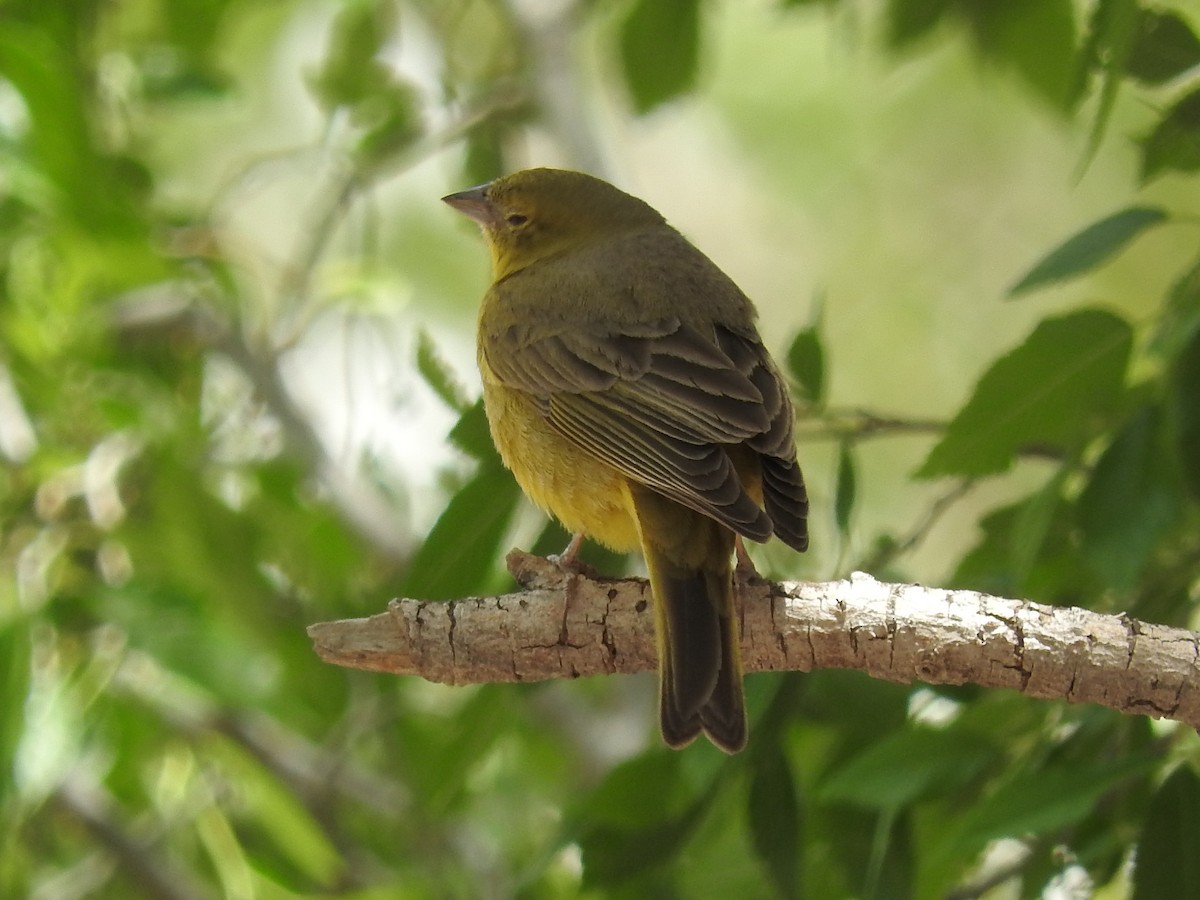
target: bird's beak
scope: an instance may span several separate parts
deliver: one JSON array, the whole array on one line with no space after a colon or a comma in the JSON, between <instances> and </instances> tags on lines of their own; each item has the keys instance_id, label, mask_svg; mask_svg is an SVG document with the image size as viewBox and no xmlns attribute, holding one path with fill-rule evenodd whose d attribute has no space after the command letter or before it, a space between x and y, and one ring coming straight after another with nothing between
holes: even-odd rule
<instances>
[{"instance_id":1,"label":"bird's beak","mask_svg":"<svg viewBox=\"0 0 1200 900\"><path fill-rule=\"evenodd\" d=\"M486 192L489 185L485 184L445 196L441 199L455 209L473 219L481 225L486 226L493 224L495 217L495 208L488 198Z\"/></svg>"}]
</instances>

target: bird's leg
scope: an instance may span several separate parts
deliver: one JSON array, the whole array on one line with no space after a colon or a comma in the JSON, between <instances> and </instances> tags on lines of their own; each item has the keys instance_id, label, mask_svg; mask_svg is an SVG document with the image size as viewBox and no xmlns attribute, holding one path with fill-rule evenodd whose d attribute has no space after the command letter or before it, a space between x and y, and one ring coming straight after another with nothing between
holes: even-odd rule
<instances>
[{"instance_id":1,"label":"bird's leg","mask_svg":"<svg viewBox=\"0 0 1200 900\"><path fill-rule=\"evenodd\" d=\"M735 547L736 563L733 573L733 593L736 606L740 613L750 584L760 578L757 570L746 549L741 535L735 535Z\"/></svg>"},{"instance_id":2,"label":"bird's leg","mask_svg":"<svg viewBox=\"0 0 1200 900\"><path fill-rule=\"evenodd\" d=\"M735 551L737 560L735 570L735 576L739 583L745 583L760 576L745 547L742 535L735 535Z\"/></svg>"},{"instance_id":3,"label":"bird's leg","mask_svg":"<svg viewBox=\"0 0 1200 900\"><path fill-rule=\"evenodd\" d=\"M550 556L549 559L565 571L578 572L583 564L578 559L578 554L585 538L585 533L576 531L562 553Z\"/></svg>"}]
</instances>

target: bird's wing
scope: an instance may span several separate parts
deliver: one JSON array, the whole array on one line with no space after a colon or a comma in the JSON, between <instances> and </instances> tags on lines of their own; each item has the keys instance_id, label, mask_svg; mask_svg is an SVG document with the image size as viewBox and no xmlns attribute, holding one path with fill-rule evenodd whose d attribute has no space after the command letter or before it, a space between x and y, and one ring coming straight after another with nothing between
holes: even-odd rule
<instances>
[{"instance_id":1,"label":"bird's wing","mask_svg":"<svg viewBox=\"0 0 1200 900\"><path fill-rule=\"evenodd\" d=\"M751 381L762 396L763 407L767 410L770 423L768 429L747 440L747 445L759 454L764 508L773 525L774 534L786 544L803 553L808 547L808 532L807 528L808 498L803 476L795 455L792 407L783 381L756 334L732 334L724 339L718 333L718 342L739 371L747 372Z\"/></svg>"},{"instance_id":2,"label":"bird's wing","mask_svg":"<svg viewBox=\"0 0 1200 900\"><path fill-rule=\"evenodd\" d=\"M791 411L784 388L756 335L718 326L704 331L670 318L613 331L598 327L561 327L513 325L482 343L488 367L500 383L535 396L547 420L566 437L627 476L717 520L749 538L762 541L772 534L771 520L745 492L723 445L745 444L762 455L793 460ZM764 457L764 488L768 488L777 468ZM786 483L787 466L780 468Z\"/></svg>"}]
</instances>

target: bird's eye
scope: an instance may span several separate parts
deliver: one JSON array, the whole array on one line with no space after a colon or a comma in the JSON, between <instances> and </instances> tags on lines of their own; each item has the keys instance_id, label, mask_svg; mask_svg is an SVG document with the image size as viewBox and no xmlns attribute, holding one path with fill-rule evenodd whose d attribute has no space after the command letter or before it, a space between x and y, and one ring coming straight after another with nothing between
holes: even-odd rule
<instances>
[{"instance_id":1,"label":"bird's eye","mask_svg":"<svg viewBox=\"0 0 1200 900\"><path fill-rule=\"evenodd\" d=\"M528 217L524 215L516 213L506 216L506 221L510 226L517 227L524 225L528 221Z\"/></svg>"}]
</instances>

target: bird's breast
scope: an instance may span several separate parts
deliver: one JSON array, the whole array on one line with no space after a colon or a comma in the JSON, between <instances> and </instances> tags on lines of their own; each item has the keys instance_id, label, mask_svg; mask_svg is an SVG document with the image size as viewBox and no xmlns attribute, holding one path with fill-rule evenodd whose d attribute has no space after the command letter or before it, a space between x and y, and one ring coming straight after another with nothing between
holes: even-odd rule
<instances>
[{"instance_id":1,"label":"bird's breast","mask_svg":"<svg viewBox=\"0 0 1200 900\"><path fill-rule=\"evenodd\" d=\"M485 369L483 373L484 404L493 439L503 461L532 502L555 517L571 532L581 532L616 551L627 552L640 546L627 480L617 471L574 444L551 427L532 396L497 383Z\"/></svg>"}]
</instances>

